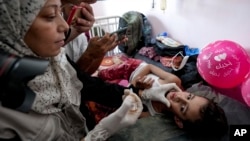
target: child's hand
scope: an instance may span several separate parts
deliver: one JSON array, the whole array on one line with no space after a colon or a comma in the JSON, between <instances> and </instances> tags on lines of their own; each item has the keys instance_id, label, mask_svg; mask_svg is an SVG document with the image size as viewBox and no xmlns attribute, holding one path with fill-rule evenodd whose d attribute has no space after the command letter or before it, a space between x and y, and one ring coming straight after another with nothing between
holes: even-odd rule
<instances>
[{"instance_id":1,"label":"child's hand","mask_svg":"<svg viewBox=\"0 0 250 141\"><path fill-rule=\"evenodd\" d=\"M152 78L148 78L145 76L143 77L138 77L134 80L133 80L135 84L134 86L137 88L142 90L151 88L153 84L154 80Z\"/></svg>"}]
</instances>

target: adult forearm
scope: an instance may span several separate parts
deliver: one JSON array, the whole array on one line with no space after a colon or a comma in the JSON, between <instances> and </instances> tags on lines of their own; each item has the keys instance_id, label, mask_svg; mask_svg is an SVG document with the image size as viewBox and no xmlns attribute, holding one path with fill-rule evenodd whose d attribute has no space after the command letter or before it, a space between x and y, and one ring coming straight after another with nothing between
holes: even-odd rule
<instances>
[{"instance_id":1,"label":"adult forearm","mask_svg":"<svg viewBox=\"0 0 250 141\"><path fill-rule=\"evenodd\" d=\"M90 53L86 51L87 52L83 53L79 60L77 62L78 67L79 65L80 70L85 72L89 74L93 74L99 67L105 55L106 54L100 54L100 56L94 56Z\"/></svg>"}]
</instances>

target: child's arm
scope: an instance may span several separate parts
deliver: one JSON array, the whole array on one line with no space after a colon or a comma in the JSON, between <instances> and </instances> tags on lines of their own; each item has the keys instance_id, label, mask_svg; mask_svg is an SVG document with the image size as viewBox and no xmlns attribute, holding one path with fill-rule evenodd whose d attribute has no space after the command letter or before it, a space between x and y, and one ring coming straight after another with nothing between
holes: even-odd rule
<instances>
[{"instance_id":1,"label":"child's arm","mask_svg":"<svg viewBox=\"0 0 250 141\"><path fill-rule=\"evenodd\" d=\"M146 75L151 73L157 76L162 80L162 84L175 83L176 83L178 87L182 88L181 84L181 80L175 75L165 71L162 69L156 66L151 64L147 64L138 74L135 78L135 79L139 77L142 77Z\"/></svg>"}]
</instances>

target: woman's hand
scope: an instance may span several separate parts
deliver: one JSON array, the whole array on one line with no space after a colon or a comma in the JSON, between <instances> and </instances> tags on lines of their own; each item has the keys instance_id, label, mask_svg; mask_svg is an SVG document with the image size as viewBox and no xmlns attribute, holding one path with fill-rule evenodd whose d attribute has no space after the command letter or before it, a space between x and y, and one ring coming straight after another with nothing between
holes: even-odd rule
<instances>
[{"instance_id":1,"label":"woman's hand","mask_svg":"<svg viewBox=\"0 0 250 141\"><path fill-rule=\"evenodd\" d=\"M170 103L165 96L167 92L172 91L170 90L181 91L181 89L175 84L177 83L168 83L170 84L165 84L161 85L158 87L153 87L149 89L146 89L142 92L141 97L144 100L149 100L162 102L164 104L168 107L172 106L170 104Z\"/></svg>"},{"instance_id":2,"label":"woman's hand","mask_svg":"<svg viewBox=\"0 0 250 141\"><path fill-rule=\"evenodd\" d=\"M112 135L121 129L125 127L127 127L134 124L137 120L141 113L143 108L142 103L140 99L137 95L130 91L131 90L126 89L124 93L125 94L125 98L120 108L115 111L115 112L104 118L98 123L94 129L89 132L85 138L85 141L104 141L106 140Z\"/></svg>"},{"instance_id":3,"label":"woman's hand","mask_svg":"<svg viewBox=\"0 0 250 141\"><path fill-rule=\"evenodd\" d=\"M82 7L81 12L81 17L78 17L76 21L76 24L72 27L75 28L78 33L81 33L89 31L92 27L95 21L94 14L92 7L88 4L83 2L81 2L79 6Z\"/></svg>"},{"instance_id":4,"label":"woman's hand","mask_svg":"<svg viewBox=\"0 0 250 141\"><path fill-rule=\"evenodd\" d=\"M74 19L74 24L68 25L70 26L70 30L66 33L67 37L65 44L71 41L81 34L89 31L92 27L95 21L93 10L90 4L82 2L81 3L78 1L74 1L62 0L62 9L64 17L64 18L66 21L69 17L73 6L76 5L79 7L81 7L78 13L78 9L77 11L77 15Z\"/></svg>"},{"instance_id":5,"label":"woman's hand","mask_svg":"<svg viewBox=\"0 0 250 141\"><path fill-rule=\"evenodd\" d=\"M86 52L91 53L92 56L93 54L93 58L105 55L108 51L113 50L118 44L115 40L115 35L110 36L110 34L106 34L102 37L97 37L97 36L90 39Z\"/></svg>"},{"instance_id":6,"label":"woman's hand","mask_svg":"<svg viewBox=\"0 0 250 141\"><path fill-rule=\"evenodd\" d=\"M88 46L86 50L81 56L77 62L77 63L81 70L90 74L94 73L97 70L101 63L104 57L108 51L112 50L117 46L118 42L115 41L116 36L115 35L109 36L111 35L107 33L102 37L97 37L97 36L90 39Z\"/></svg>"}]
</instances>

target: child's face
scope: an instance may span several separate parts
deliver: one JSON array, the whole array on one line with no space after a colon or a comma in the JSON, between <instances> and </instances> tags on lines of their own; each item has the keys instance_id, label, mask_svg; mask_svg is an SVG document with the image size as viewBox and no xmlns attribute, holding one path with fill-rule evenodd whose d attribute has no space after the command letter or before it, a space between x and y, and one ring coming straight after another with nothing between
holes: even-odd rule
<instances>
[{"instance_id":1,"label":"child's face","mask_svg":"<svg viewBox=\"0 0 250 141\"><path fill-rule=\"evenodd\" d=\"M37 16L32 25L26 34L24 38L25 43L26 43L31 50L39 56L44 57L50 57L58 55L60 53L60 49L64 44L65 34L64 34L68 29L69 28L66 22L61 15L61 1L59 0L47 0L47 2L46 3Z\"/></svg>"},{"instance_id":2,"label":"child's face","mask_svg":"<svg viewBox=\"0 0 250 141\"><path fill-rule=\"evenodd\" d=\"M208 104L208 100L205 98L198 96L196 96L190 93L186 92L169 92L167 96L167 99L170 101L171 105L170 110L176 115L183 120L187 120L194 121L200 118L201 118L200 113L200 109L207 104Z\"/></svg>"}]
</instances>

